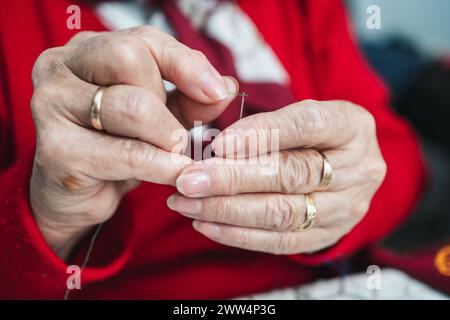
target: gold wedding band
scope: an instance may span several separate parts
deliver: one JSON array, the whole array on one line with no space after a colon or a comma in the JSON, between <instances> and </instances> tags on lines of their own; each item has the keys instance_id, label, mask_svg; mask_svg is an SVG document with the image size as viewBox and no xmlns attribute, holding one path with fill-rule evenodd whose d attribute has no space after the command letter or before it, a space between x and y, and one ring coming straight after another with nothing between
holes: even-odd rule
<instances>
[{"instance_id":1,"label":"gold wedding band","mask_svg":"<svg viewBox=\"0 0 450 320\"><path fill-rule=\"evenodd\" d=\"M100 116L100 112L102 100L102 98L104 91L107 87L99 87L96 92L94 96L92 106L91 104L90 119L91 125L96 129L101 131L104 130L101 121Z\"/></svg>"},{"instance_id":2,"label":"gold wedding band","mask_svg":"<svg viewBox=\"0 0 450 320\"><path fill-rule=\"evenodd\" d=\"M327 190L330 185L331 185L332 179L332 167L330 163L326 157L323 153L320 153L322 157L323 161L323 168L322 175L317 191L322 191Z\"/></svg>"},{"instance_id":3,"label":"gold wedding band","mask_svg":"<svg viewBox=\"0 0 450 320\"><path fill-rule=\"evenodd\" d=\"M317 209L315 205L314 200L311 194L307 194L305 195L306 209L306 216L305 220L296 231L300 231L303 230L308 229L313 226L316 218L317 213Z\"/></svg>"}]
</instances>

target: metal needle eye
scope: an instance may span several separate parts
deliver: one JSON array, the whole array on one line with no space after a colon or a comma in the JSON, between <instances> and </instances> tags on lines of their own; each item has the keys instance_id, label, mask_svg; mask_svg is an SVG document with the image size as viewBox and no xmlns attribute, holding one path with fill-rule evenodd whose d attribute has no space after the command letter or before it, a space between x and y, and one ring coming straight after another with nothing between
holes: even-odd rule
<instances>
[{"instance_id":1,"label":"metal needle eye","mask_svg":"<svg viewBox=\"0 0 450 320\"><path fill-rule=\"evenodd\" d=\"M248 96L248 94L244 93L246 92L240 93L234 93L230 92L227 94L231 95L242 96Z\"/></svg>"}]
</instances>

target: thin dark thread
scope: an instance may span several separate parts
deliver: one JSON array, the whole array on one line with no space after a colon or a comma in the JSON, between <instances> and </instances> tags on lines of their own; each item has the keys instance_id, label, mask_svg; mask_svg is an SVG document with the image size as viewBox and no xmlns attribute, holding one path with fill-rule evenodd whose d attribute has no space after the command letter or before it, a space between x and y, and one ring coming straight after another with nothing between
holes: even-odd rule
<instances>
[{"instance_id":1,"label":"thin dark thread","mask_svg":"<svg viewBox=\"0 0 450 320\"><path fill-rule=\"evenodd\" d=\"M86 266L88 262L92 252L95 241L103 225L103 223L102 223L98 225L90 241L89 246L87 250L87 252L80 269L80 274L82 274L82 272ZM65 290L64 300L68 300L70 292L70 290L67 286L66 292Z\"/></svg>"}]
</instances>

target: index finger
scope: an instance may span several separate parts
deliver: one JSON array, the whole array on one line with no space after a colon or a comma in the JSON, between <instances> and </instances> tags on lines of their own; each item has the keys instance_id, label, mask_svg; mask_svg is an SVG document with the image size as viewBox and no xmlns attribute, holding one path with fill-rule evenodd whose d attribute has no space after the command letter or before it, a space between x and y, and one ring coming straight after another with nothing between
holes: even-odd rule
<instances>
[{"instance_id":1,"label":"index finger","mask_svg":"<svg viewBox=\"0 0 450 320\"><path fill-rule=\"evenodd\" d=\"M179 90L191 98L199 102L207 104L217 102L226 99L228 95L227 89L224 80L217 70L213 67L204 54L198 50L194 50L181 43L171 36L151 26L141 26L125 30L122 32L135 35L145 42L157 64L163 78L175 84Z\"/></svg>"},{"instance_id":2,"label":"index finger","mask_svg":"<svg viewBox=\"0 0 450 320\"><path fill-rule=\"evenodd\" d=\"M274 151L296 148L309 148L313 147L317 149L336 148L349 142L353 135L353 125L348 114L358 108L347 102L337 107L337 102L305 100L272 112L260 113L241 119L224 130L212 143L212 147L216 155L228 157L232 156L243 157L249 157Z\"/></svg>"}]
</instances>

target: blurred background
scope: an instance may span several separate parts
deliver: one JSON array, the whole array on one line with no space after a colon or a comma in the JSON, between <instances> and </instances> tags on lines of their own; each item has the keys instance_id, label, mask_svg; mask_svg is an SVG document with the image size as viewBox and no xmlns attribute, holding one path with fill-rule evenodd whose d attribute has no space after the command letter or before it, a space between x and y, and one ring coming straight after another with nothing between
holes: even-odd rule
<instances>
[{"instance_id":1,"label":"blurred background","mask_svg":"<svg viewBox=\"0 0 450 320\"><path fill-rule=\"evenodd\" d=\"M426 192L414 214L395 232L384 243L385 247L399 251L407 251L446 242L450 239L450 18L450 0L347 0L351 17L364 53L372 66L390 87L391 93L391 103L398 113L407 118L419 134L429 170L429 183ZM372 5L376 5L380 8L381 20L381 29L370 30L367 26L367 8Z\"/></svg>"}]
</instances>

